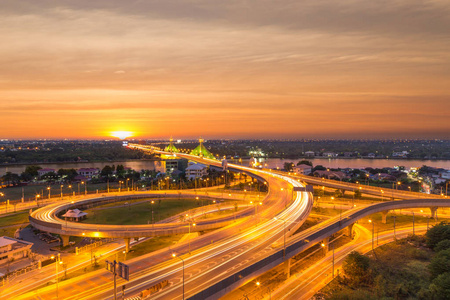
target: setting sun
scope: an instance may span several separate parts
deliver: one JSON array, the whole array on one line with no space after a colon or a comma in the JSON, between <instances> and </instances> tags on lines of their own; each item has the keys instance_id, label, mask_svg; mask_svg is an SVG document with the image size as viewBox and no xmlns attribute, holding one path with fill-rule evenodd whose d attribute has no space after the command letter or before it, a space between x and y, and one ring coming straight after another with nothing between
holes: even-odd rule
<instances>
[{"instance_id":1,"label":"setting sun","mask_svg":"<svg viewBox=\"0 0 450 300\"><path fill-rule=\"evenodd\" d=\"M130 137L134 134L132 132L128 131L113 131L115 132L111 132L111 136L116 137L123 140L124 139L128 137Z\"/></svg>"}]
</instances>

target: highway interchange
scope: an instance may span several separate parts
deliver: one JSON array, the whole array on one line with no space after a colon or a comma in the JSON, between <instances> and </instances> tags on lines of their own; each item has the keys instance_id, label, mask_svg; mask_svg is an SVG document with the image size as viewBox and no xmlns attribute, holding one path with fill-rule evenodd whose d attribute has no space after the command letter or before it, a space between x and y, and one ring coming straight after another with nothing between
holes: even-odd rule
<instances>
[{"instance_id":1,"label":"highway interchange","mask_svg":"<svg viewBox=\"0 0 450 300\"><path fill-rule=\"evenodd\" d=\"M137 295L143 290L166 280L170 283L165 289L153 295L151 299L200 299L195 297L209 288L233 276L237 276L232 284L208 295L209 299L216 299L237 287L255 278L264 271L265 267L242 277L243 271L272 255L277 255L283 248L285 233L287 236L286 251L280 261L284 261L326 238L333 232L341 230L359 218L375 212L377 208L364 208L354 209L343 214L340 219L334 218L326 221L319 226L310 228L290 238L289 235L302 225L310 213L313 202L312 196L305 192L292 192L293 188L303 186L299 179L265 170L257 170L231 164L229 167L252 175L268 183L269 192L258 207L258 213L245 215L221 228L193 239L190 246L193 251L189 254L184 243L127 261L131 268L131 281L126 283L126 296ZM61 282L59 286L61 299L113 299L111 276L106 270L101 270ZM55 299L54 290L51 286L25 294L15 299ZM183 154L176 154L180 157L220 167L220 162ZM99 226L95 230L81 227L69 234L77 235L90 232L108 232L107 227ZM441 202L437 200L424 207L435 205L446 206L444 202ZM135 237L152 235L146 235L140 230ZM145 231L152 232L150 228L144 226Z\"/></svg>"}]
</instances>

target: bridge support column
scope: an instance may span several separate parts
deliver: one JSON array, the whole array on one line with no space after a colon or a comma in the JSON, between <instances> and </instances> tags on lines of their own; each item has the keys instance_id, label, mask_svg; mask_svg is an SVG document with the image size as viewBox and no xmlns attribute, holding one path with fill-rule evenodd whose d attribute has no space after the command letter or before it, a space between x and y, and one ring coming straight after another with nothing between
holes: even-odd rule
<instances>
[{"instance_id":1,"label":"bridge support column","mask_svg":"<svg viewBox=\"0 0 450 300\"><path fill-rule=\"evenodd\" d=\"M432 219L436 219L436 216L437 206L432 206L434 207L430 207L431 215L430 219L431 218Z\"/></svg>"},{"instance_id":2,"label":"bridge support column","mask_svg":"<svg viewBox=\"0 0 450 300\"><path fill-rule=\"evenodd\" d=\"M351 224L347 227L348 231L348 236L353 239L353 228L354 224L355 223Z\"/></svg>"},{"instance_id":3,"label":"bridge support column","mask_svg":"<svg viewBox=\"0 0 450 300\"><path fill-rule=\"evenodd\" d=\"M126 238L124 239L125 241L125 252L128 253L130 248L130 238Z\"/></svg>"},{"instance_id":4,"label":"bridge support column","mask_svg":"<svg viewBox=\"0 0 450 300\"><path fill-rule=\"evenodd\" d=\"M385 224L387 223L387 215L389 211L383 211L381 212L382 216L382 223Z\"/></svg>"},{"instance_id":5,"label":"bridge support column","mask_svg":"<svg viewBox=\"0 0 450 300\"><path fill-rule=\"evenodd\" d=\"M68 235L61 235L62 243L63 247L66 246L70 245L69 244L69 240L70 236Z\"/></svg>"},{"instance_id":6,"label":"bridge support column","mask_svg":"<svg viewBox=\"0 0 450 300\"><path fill-rule=\"evenodd\" d=\"M289 279L290 277L290 272L291 262L291 258L287 260L286 260L284 264L285 264L285 269L286 279Z\"/></svg>"},{"instance_id":7,"label":"bridge support column","mask_svg":"<svg viewBox=\"0 0 450 300\"><path fill-rule=\"evenodd\" d=\"M326 255L329 249L329 238L324 239L321 243L321 247L323 248L323 250L324 255Z\"/></svg>"},{"instance_id":8,"label":"bridge support column","mask_svg":"<svg viewBox=\"0 0 450 300\"><path fill-rule=\"evenodd\" d=\"M342 196L344 196L346 191L345 189L341 189Z\"/></svg>"}]
</instances>

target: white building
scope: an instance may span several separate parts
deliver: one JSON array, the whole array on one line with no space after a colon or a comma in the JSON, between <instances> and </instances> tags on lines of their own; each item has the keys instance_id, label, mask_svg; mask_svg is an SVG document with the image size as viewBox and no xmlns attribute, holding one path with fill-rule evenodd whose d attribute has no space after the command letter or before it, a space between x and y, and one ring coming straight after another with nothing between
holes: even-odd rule
<instances>
[{"instance_id":1,"label":"white building","mask_svg":"<svg viewBox=\"0 0 450 300\"><path fill-rule=\"evenodd\" d=\"M312 171L312 167L308 165L304 164L300 164L302 165L294 166L292 171L298 174L305 175L309 175Z\"/></svg>"},{"instance_id":2,"label":"white building","mask_svg":"<svg viewBox=\"0 0 450 300\"><path fill-rule=\"evenodd\" d=\"M42 168L44 169L40 169L36 172L38 172L38 176L40 177L48 173L55 173L55 169L47 168Z\"/></svg>"},{"instance_id":3,"label":"white building","mask_svg":"<svg viewBox=\"0 0 450 300\"><path fill-rule=\"evenodd\" d=\"M97 168L81 168L77 170L78 175L83 176L87 178L92 178L97 176L100 174L100 170Z\"/></svg>"},{"instance_id":4,"label":"white building","mask_svg":"<svg viewBox=\"0 0 450 300\"><path fill-rule=\"evenodd\" d=\"M324 152L323 155L323 157L337 157L338 155L337 153L331 152Z\"/></svg>"},{"instance_id":5,"label":"white building","mask_svg":"<svg viewBox=\"0 0 450 300\"><path fill-rule=\"evenodd\" d=\"M30 254L33 243L28 242L4 236L0 238L0 265L9 261L16 260L26 257Z\"/></svg>"},{"instance_id":6,"label":"white building","mask_svg":"<svg viewBox=\"0 0 450 300\"><path fill-rule=\"evenodd\" d=\"M207 175L207 166L197 163L189 162L188 166L185 171L186 173L186 178L189 180L195 179L196 178L200 178L206 175Z\"/></svg>"},{"instance_id":7,"label":"white building","mask_svg":"<svg viewBox=\"0 0 450 300\"><path fill-rule=\"evenodd\" d=\"M305 156L310 157L314 157L315 156L315 152L313 151L307 151L303 154L305 154Z\"/></svg>"}]
</instances>

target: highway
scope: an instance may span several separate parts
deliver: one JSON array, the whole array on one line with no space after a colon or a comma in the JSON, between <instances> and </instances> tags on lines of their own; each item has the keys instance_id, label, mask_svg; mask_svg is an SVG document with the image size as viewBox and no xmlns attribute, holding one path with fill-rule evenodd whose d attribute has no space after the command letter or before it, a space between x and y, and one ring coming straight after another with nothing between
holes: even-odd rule
<instances>
[{"instance_id":1,"label":"highway","mask_svg":"<svg viewBox=\"0 0 450 300\"><path fill-rule=\"evenodd\" d=\"M305 300L309 299L314 295L322 288L332 280L332 266L333 254L330 250L323 258L301 272L292 274L290 278L270 294L265 293L264 299L295 300ZM341 247L335 249L334 254L334 259L335 277L338 271L342 269L342 264L345 258L350 252L355 251L362 253L366 253L372 251L372 235L371 231L359 225L355 225L355 238L349 243ZM381 232L376 240L375 237L375 247L381 246L394 240L394 230ZM412 227L396 230L396 238L403 238L412 233ZM416 226L415 232L419 234L425 233L428 227L424 226Z\"/></svg>"},{"instance_id":2,"label":"highway","mask_svg":"<svg viewBox=\"0 0 450 300\"><path fill-rule=\"evenodd\" d=\"M215 283L220 282L221 278L248 266L252 265L254 261L264 256L265 252L271 251L270 245L284 236L284 223L273 218L276 216L291 223L285 226L292 232L302 224L308 215L312 205L312 200L308 194L287 192L294 186L302 186L298 181L282 176L239 166L231 166L239 170L255 173L268 183L269 193L258 208L258 214L239 219L229 226L201 236L191 241L191 249L200 249L193 251L191 256L187 254L186 245L179 245L127 261L131 268L131 280L126 285L127 296L137 294L142 290L165 280L169 281L170 285L161 292L154 295L152 299L182 299L182 264L180 259L171 257L173 252L185 260L185 294L186 298ZM61 282L59 287L61 298L68 299L112 299L112 288L111 275L105 270L100 270L74 279ZM39 295L39 299L53 299L55 295L54 287L47 287L36 292L26 294L16 299L32 299ZM219 165L215 160L207 163L213 163ZM192 158L187 155L182 155L186 158ZM199 157L191 157L198 161ZM220 296L215 294L214 299Z\"/></svg>"},{"instance_id":3,"label":"highway","mask_svg":"<svg viewBox=\"0 0 450 300\"><path fill-rule=\"evenodd\" d=\"M306 219L312 207L312 200L309 194L297 192L291 193L294 187L302 186L297 179L267 171L254 169L230 164L230 168L256 176L268 183L270 191L256 214L242 218L225 227L201 236L191 241L191 247L194 251L188 256L185 246L179 245L140 257L128 262L131 267L131 281L126 284L126 296L135 296L141 291L167 279L169 285L161 291L153 295L151 299L216 299L237 287L255 278L264 272L328 237L332 234L352 224L363 217L376 212L401 208L416 207L449 206L443 199L420 199L380 203L367 207L355 209L343 214L341 219L333 218L290 238L289 237ZM111 275L105 271L100 271L60 283L61 294L68 299L112 299L112 291ZM182 154L176 154L181 157L220 167L219 162ZM39 290L40 299L52 299L53 292L50 287ZM284 257L283 244L284 233L286 233L286 257ZM33 294L27 294L19 299L33 298ZM82 291L73 296L75 290ZM171 254L177 254L174 259Z\"/></svg>"}]
</instances>

